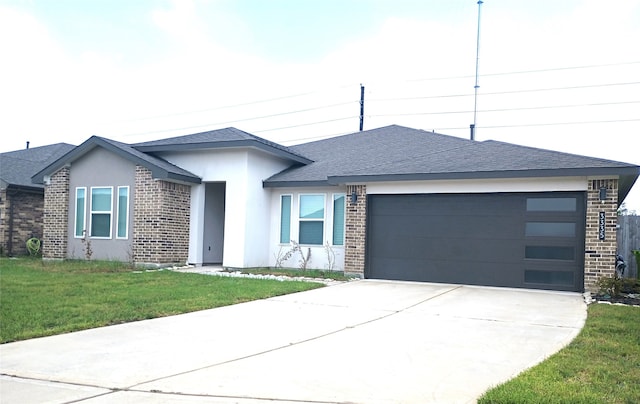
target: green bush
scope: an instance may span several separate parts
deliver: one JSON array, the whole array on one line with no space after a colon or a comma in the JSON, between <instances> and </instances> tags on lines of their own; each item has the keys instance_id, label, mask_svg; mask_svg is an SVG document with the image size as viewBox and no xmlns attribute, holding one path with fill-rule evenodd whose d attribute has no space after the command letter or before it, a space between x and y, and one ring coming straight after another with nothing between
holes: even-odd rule
<instances>
[{"instance_id":1,"label":"green bush","mask_svg":"<svg viewBox=\"0 0 640 404\"><path fill-rule=\"evenodd\" d=\"M41 246L41 242L39 238L32 237L26 241L26 245L27 251L28 251L30 256L36 256L39 254Z\"/></svg>"},{"instance_id":2,"label":"green bush","mask_svg":"<svg viewBox=\"0 0 640 404\"><path fill-rule=\"evenodd\" d=\"M636 274L636 278L640 280L640 250L632 250L631 252L634 254L636 262L637 269Z\"/></svg>"}]
</instances>

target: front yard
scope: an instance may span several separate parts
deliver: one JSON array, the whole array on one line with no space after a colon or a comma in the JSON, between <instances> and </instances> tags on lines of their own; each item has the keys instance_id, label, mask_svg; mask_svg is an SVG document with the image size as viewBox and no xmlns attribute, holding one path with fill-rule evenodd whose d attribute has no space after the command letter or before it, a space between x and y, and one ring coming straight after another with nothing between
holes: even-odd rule
<instances>
[{"instance_id":1,"label":"front yard","mask_svg":"<svg viewBox=\"0 0 640 404\"><path fill-rule=\"evenodd\" d=\"M479 404L500 403L619 403L631 404L640 402L640 307L618 306L603 304L591 304L588 309L588 317L585 326L575 340L562 350L538 365L524 372L517 377L489 391L479 400Z\"/></svg>"},{"instance_id":2,"label":"front yard","mask_svg":"<svg viewBox=\"0 0 640 404\"><path fill-rule=\"evenodd\" d=\"M166 316L222 306L322 287L319 283L231 278L166 271L134 271L123 264L111 262L82 261L44 262L40 260L0 258L0 343L15 341L127 322Z\"/></svg>"}]
</instances>

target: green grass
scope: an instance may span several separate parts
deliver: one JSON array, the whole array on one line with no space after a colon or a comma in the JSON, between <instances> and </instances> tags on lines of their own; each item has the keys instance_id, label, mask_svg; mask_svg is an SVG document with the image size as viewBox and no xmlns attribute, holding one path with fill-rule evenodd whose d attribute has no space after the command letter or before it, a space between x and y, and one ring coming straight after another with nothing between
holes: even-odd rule
<instances>
[{"instance_id":1,"label":"green grass","mask_svg":"<svg viewBox=\"0 0 640 404\"><path fill-rule=\"evenodd\" d=\"M250 269L245 269L239 270L243 273L282 276L316 278L331 279L341 281L347 281L353 278L346 275L340 271L334 271L311 269L304 270L300 269L284 268L254 268Z\"/></svg>"},{"instance_id":2,"label":"green grass","mask_svg":"<svg viewBox=\"0 0 640 404\"><path fill-rule=\"evenodd\" d=\"M482 404L500 403L640 403L640 308L636 307L593 304L588 307L588 316L585 326L577 338L566 347L540 364L524 372L517 377L489 391L478 402Z\"/></svg>"},{"instance_id":3,"label":"green grass","mask_svg":"<svg viewBox=\"0 0 640 404\"><path fill-rule=\"evenodd\" d=\"M46 262L34 259L14 259L0 258L0 343L3 343L109 325L177 314L228 305L322 287L317 283L289 281L285 282L239 278L232 278L167 271L150 271L134 272L124 264L111 262L90 262L80 261Z\"/></svg>"}]
</instances>

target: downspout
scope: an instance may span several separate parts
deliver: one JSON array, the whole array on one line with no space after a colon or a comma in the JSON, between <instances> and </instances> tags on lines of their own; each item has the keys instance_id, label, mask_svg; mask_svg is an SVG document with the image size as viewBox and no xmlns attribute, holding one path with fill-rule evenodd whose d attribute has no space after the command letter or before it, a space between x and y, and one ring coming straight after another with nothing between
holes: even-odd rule
<instances>
[{"instance_id":1,"label":"downspout","mask_svg":"<svg viewBox=\"0 0 640 404\"><path fill-rule=\"evenodd\" d=\"M7 200L9 204L8 232L7 247L7 256L13 256L13 236L14 214L14 199L12 194L8 188L6 193L7 197Z\"/></svg>"}]
</instances>

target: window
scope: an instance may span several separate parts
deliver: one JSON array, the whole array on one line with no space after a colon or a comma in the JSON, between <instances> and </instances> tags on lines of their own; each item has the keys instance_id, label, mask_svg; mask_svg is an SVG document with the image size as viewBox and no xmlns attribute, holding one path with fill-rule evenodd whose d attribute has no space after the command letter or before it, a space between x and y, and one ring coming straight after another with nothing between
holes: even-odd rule
<instances>
[{"instance_id":1,"label":"window","mask_svg":"<svg viewBox=\"0 0 640 404\"><path fill-rule=\"evenodd\" d=\"M310 245L322 245L324 236L325 200L325 195L300 195L299 204L299 243Z\"/></svg>"},{"instance_id":2,"label":"window","mask_svg":"<svg viewBox=\"0 0 640 404\"><path fill-rule=\"evenodd\" d=\"M576 223L546 222L526 222L525 233L526 236L563 237L575 237L576 233Z\"/></svg>"},{"instance_id":3,"label":"window","mask_svg":"<svg viewBox=\"0 0 640 404\"><path fill-rule=\"evenodd\" d=\"M552 285L560 285L569 286L573 285L574 281L574 276L573 272L563 271L551 271L529 270L525 270L525 283L532 283Z\"/></svg>"},{"instance_id":4,"label":"window","mask_svg":"<svg viewBox=\"0 0 640 404\"><path fill-rule=\"evenodd\" d=\"M525 246L525 258L532 259L559 260L564 260L571 261L575 259L575 247L555 246Z\"/></svg>"},{"instance_id":5,"label":"window","mask_svg":"<svg viewBox=\"0 0 640 404\"><path fill-rule=\"evenodd\" d=\"M76 209L75 216L75 224L74 237L79 238L84 237L85 227L85 221L86 199L86 188L82 187L80 188L76 188L76 200L75 205Z\"/></svg>"},{"instance_id":6,"label":"window","mask_svg":"<svg viewBox=\"0 0 640 404\"><path fill-rule=\"evenodd\" d=\"M545 211L547 212L551 211L572 212L576 211L577 205L576 198L527 198L527 211Z\"/></svg>"},{"instance_id":7,"label":"window","mask_svg":"<svg viewBox=\"0 0 640 404\"><path fill-rule=\"evenodd\" d=\"M129 186L122 186L118 188L118 193L117 216L117 233L116 237L124 239L128 238L128 222L129 216L128 212L129 202Z\"/></svg>"},{"instance_id":8,"label":"window","mask_svg":"<svg viewBox=\"0 0 640 404\"><path fill-rule=\"evenodd\" d=\"M292 195L282 195L280 200L281 204L280 221L280 243L286 244L291 241L290 233L291 235L291 205Z\"/></svg>"},{"instance_id":9,"label":"window","mask_svg":"<svg viewBox=\"0 0 640 404\"><path fill-rule=\"evenodd\" d=\"M344 238L345 216L345 194L333 194L333 228L332 245L344 245Z\"/></svg>"},{"instance_id":10,"label":"window","mask_svg":"<svg viewBox=\"0 0 640 404\"><path fill-rule=\"evenodd\" d=\"M94 188L91 188L91 237L104 238L111 238L111 227L112 205L112 187L98 187Z\"/></svg>"}]
</instances>

